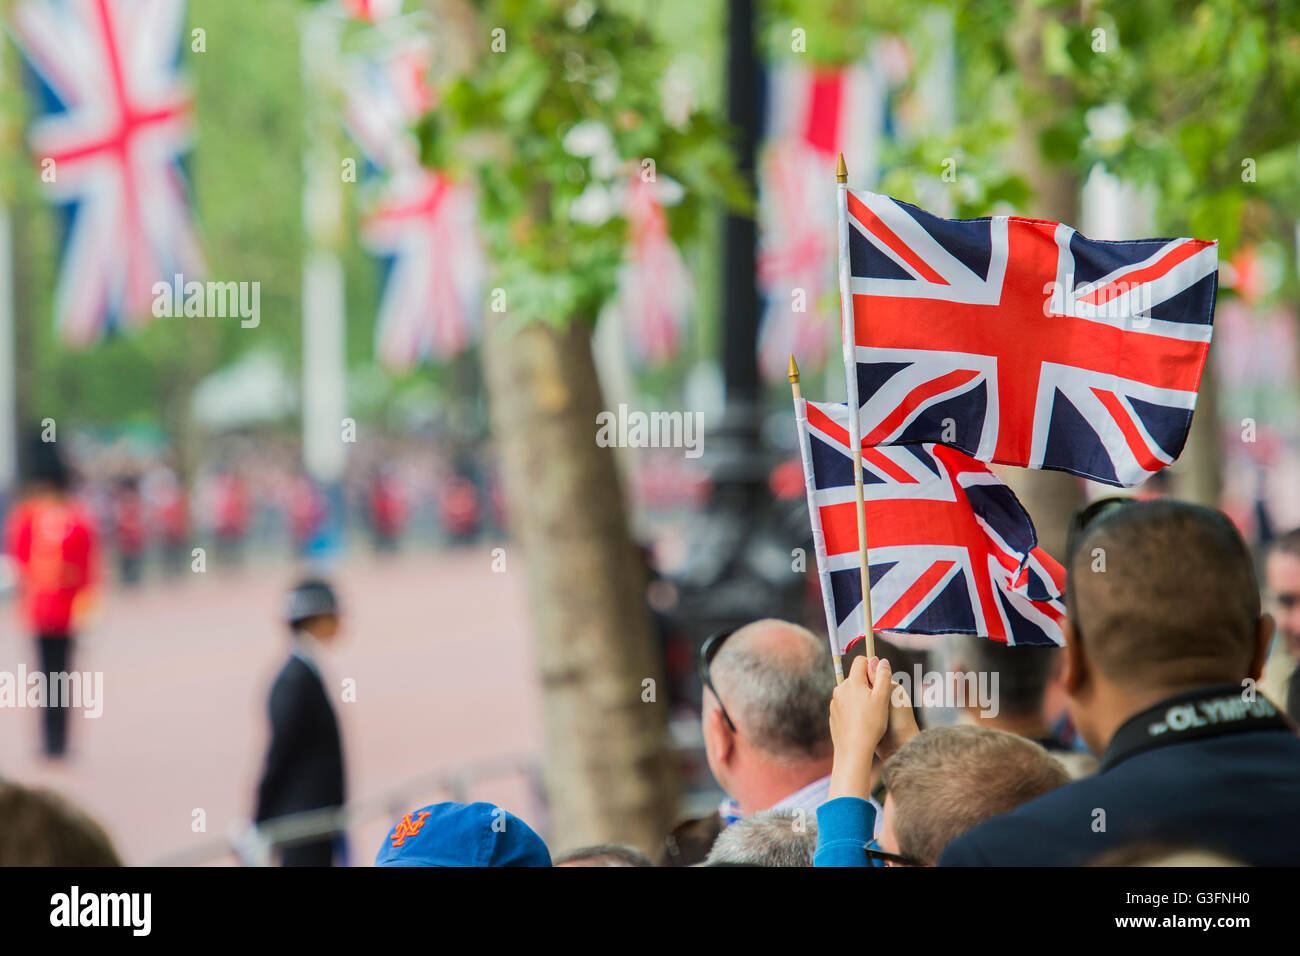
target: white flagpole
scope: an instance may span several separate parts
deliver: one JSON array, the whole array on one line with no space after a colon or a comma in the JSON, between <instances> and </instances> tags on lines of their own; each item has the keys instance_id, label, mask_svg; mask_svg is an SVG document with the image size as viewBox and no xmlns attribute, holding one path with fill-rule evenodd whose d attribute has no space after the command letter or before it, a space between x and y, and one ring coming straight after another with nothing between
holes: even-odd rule
<instances>
[{"instance_id":1,"label":"white flagpole","mask_svg":"<svg viewBox=\"0 0 1300 956\"><path fill-rule=\"evenodd\" d=\"M340 21L332 9L319 6L301 16L301 57L308 143L304 152L302 205L306 242L302 282L302 438L304 467L324 488L330 505L326 548L338 549L343 528L342 484L348 456L343 430L347 409L346 380L346 331L344 270L337 250L344 230L343 199L337 156L331 140L335 126L329 95L337 76Z\"/></svg>"},{"instance_id":2,"label":"white flagpole","mask_svg":"<svg viewBox=\"0 0 1300 956\"><path fill-rule=\"evenodd\" d=\"M799 369L791 353L788 366L788 377L792 389L801 458L815 554L832 657L837 684L843 680L842 650L839 646L838 629L827 563L824 534L820 520L820 514L816 500L811 457L807 433L806 405L801 395Z\"/></svg>"},{"instance_id":3,"label":"white flagpole","mask_svg":"<svg viewBox=\"0 0 1300 956\"><path fill-rule=\"evenodd\" d=\"M863 615L863 633L867 658L874 656L873 616L871 606L869 565L862 463L860 412L856 368L857 363L854 307L852 294L847 205L847 171L843 155L839 153L836 175L837 185L838 263L842 321L842 346L848 399L850 443L852 448L856 499Z\"/></svg>"}]
</instances>

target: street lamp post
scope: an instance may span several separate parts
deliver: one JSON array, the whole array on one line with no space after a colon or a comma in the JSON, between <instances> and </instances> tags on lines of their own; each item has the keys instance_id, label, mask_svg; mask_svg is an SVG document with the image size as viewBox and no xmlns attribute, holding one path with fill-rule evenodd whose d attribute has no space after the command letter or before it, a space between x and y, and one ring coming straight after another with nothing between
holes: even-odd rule
<instances>
[{"instance_id":1,"label":"street lamp post","mask_svg":"<svg viewBox=\"0 0 1300 956\"><path fill-rule=\"evenodd\" d=\"M695 524L687 563L674 577L680 598L674 618L698 638L710 631L767 616L798 616L803 577L792 570L791 549L804 543L792 540L791 515L775 506L767 481L775 457L762 444L762 397L757 358L757 327L760 310L756 283L757 225L751 214L728 213L724 227L721 352L726 398L722 420L709 435L711 495L705 512ZM737 173L752 190L761 125L763 72L755 48L754 0L729 0L727 68L727 116L734 130Z\"/></svg>"}]
</instances>

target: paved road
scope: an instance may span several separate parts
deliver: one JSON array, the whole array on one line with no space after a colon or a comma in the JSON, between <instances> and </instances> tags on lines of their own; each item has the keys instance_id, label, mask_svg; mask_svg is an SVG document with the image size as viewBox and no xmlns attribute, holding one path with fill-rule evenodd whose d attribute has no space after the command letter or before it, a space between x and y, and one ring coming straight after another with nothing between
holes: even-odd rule
<instances>
[{"instance_id":1,"label":"paved road","mask_svg":"<svg viewBox=\"0 0 1300 956\"><path fill-rule=\"evenodd\" d=\"M283 592L295 575L290 566L192 576L176 583L152 582L136 591L107 594L73 664L76 670L103 671L103 714L97 719L71 718L71 756L60 766L38 756L38 711L0 708L0 774L29 784L51 786L80 803L104 824L128 864L144 864L176 852L193 851L247 819L266 741L265 701L270 682L287 650L287 638L276 622ZM342 725L351 797L366 799L432 771L515 754L538 761L542 738L522 570L494 574L488 549L401 556L383 563L364 556L346 562L335 575L347 614L345 638L325 663ZM497 802L540 824L540 808L524 775L511 774L471 785L469 797ZM4 609L0 634L0 672L34 665L34 648L15 630L12 609ZM385 815L351 832L354 863L368 865L390 824ZM395 801L413 807L438 796L427 792ZM345 680L355 680L356 702L342 702ZM206 814L206 833L192 830L197 808Z\"/></svg>"}]
</instances>

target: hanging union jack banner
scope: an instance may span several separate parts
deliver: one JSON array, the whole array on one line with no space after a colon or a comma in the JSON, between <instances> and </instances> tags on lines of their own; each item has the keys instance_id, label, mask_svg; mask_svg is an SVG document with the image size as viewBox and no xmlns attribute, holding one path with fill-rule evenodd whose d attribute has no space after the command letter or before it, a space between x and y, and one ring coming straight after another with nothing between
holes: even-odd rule
<instances>
[{"instance_id":1,"label":"hanging union jack banner","mask_svg":"<svg viewBox=\"0 0 1300 956\"><path fill-rule=\"evenodd\" d=\"M867 64L814 68L789 62L772 68L769 88L766 141L760 167L760 181L758 282L765 301L759 344L760 369L769 380L783 379L788 355L795 354L809 367L821 367L829 356L835 324L834 209L823 201L824 187L838 151L854 156L866 168L872 168L885 122L885 80Z\"/></svg>"},{"instance_id":2,"label":"hanging union jack banner","mask_svg":"<svg viewBox=\"0 0 1300 956\"><path fill-rule=\"evenodd\" d=\"M350 17L371 23L375 23L392 17L401 12L402 0L342 0L342 8Z\"/></svg>"},{"instance_id":3,"label":"hanging union jack banner","mask_svg":"<svg viewBox=\"0 0 1300 956\"><path fill-rule=\"evenodd\" d=\"M673 359L681 349L692 299L692 285L689 271L669 232L667 217L659 194L672 192L657 182L647 182L638 174L632 177L623 199L629 227L629 245L619 275L617 296L614 307L623 323L630 353L638 364L660 365Z\"/></svg>"},{"instance_id":4,"label":"hanging union jack banner","mask_svg":"<svg viewBox=\"0 0 1300 956\"><path fill-rule=\"evenodd\" d=\"M364 152L373 173L362 223L362 244L383 263L385 276L375 333L377 358L388 368L403 372L428 358L446 359L465 350L478 336L485 261L478 235L473 191L420 164L418 145L410 127L436 102L429 78L433 50L425 37L418 35L403 37L378 56L352 58L346 70L345 124Z\"/></svg>"},{"instance_id":5,"label":"hanging union jack banner","mask_svg":"<svg viewBox=\"0 0 1300 956\"><path fill-rule=\"evenodd\" d=\"M203 272L203 260L191 208L189 183L182 162L192 138L191 95L179 67L185 15L185 0L24 0L14 7L12 29L29 65L40 98L28 138L50 197L64 212L62 259L55 294L55 319L60 335L71 344L85 346L107 332L150 320L155 282L171 282L177 272L194 278Z\"/></svg>"},{"instance_id":6,"label":"hanging union jack banner","mask_svg":"<svg viewBox=\"0 0 1300 956\"><path fill-rule=\"evenodd\" d=\"M1136 484L1174 461L1184 447L1210 342L1217 285L1217 243L1192 239L1091 241L1063 223L1003 216L945 221L914 206L872 193L844 189L857 375L849 375L850 402L861 405L860 431L865 445L942 442L984 461L1064 471L1120 487Z\"/></svg>"},{"instance_id":7,"label":"hanging union jack banner","mask_svg":"<svg viewBox=\"0 0 1300 956\"><path fill-rule=\"evenodd\" d=\"M1059 563L1037 547L1037 537L1029 517L1012 492L983 464L952 448L927 443L862 449L873 628L915 634L974 634L1015 645L1061 645L1065 574ZM828 628L837 656L864 634L855 485L846 405L797 400L796 409L811 524Z\"/></svg>"},{"instance_id":8,"label":"hanging union jack banner","mask_svg":"<svg viewBox=\"0 0 1300 956\"><path fill-rule=\"evenodd\" d=\"M362 238L368 249L386 262L386 276L375 335L376 352L381 362L391 369L407 370L424 358L453 356L465 350L477 335L483 260L475 240L476 212L472 195L437 172L415 167L390 177L378 201L363 218Z\"/></svg>"}]
</instances>

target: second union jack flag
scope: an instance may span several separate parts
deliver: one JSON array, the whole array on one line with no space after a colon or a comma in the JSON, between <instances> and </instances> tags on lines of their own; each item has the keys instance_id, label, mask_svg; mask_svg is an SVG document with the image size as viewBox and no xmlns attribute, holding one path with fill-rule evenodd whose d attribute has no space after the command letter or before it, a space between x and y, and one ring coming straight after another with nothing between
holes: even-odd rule
<instances>
[{"instance_id":1,"label":"second union jack flag","mask_svg":"<svg viewBox=\"0 0 1300 956\"><path fill-rule=\"evenodd\" d=\"M940 441L984 461L1064 471L1120 487L1136 484L1177 459L1185 443L1210 342L1217 285L1217 243L1192 239L1093 241L1061 223L1004 216L949 221L882 195L845 189L857 375L850 375L849 399L861 405L861 433L866 446Z\"/></svg>"},{"instance_id":2,"label":"second union jack flag","mask_svg":"<svg viewBox=\"0 0 1300 956\"><path fill-rule=\"evenodd\" d=\"M55 294L56 323L62 337L74 345L87 345L107 330L150 319L155 282L171 282L177 272L195 279L205 268L190 205L190 185L182 162L192 134L190 91L179 68L185 17L185 0L24 0L13 9L13 32L31 68L40 99L29 137L51 199L65 212L64 251Z\"/></svg>"},{"instance_id":3,"label":"second union jack flag","mask_svg":"<svg viewBox=\"0 0 1300 956\"><path fill-rule=\"evenodd\" d=\"M1061 565L1039 548L1031 520L1012 492L983 464L952 448L927 443L862 449L873 625L876 630L920 634L971 633L1012 645L1061 645L1065 575ZM797 401L796 408L809 509L823 599L834 652L841 655L863 632L863 622L856 497L846 405Z\"/></svg>"}]
</instances>

